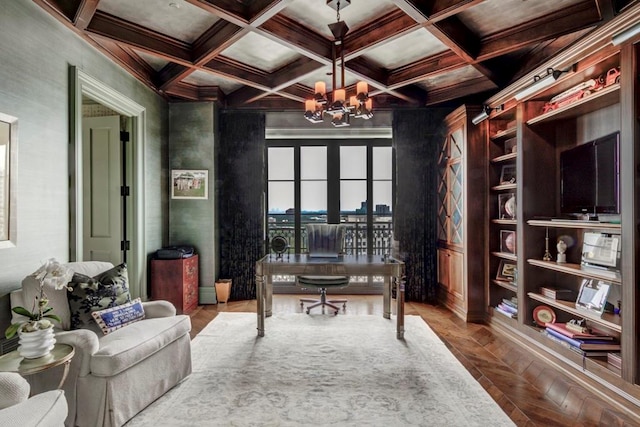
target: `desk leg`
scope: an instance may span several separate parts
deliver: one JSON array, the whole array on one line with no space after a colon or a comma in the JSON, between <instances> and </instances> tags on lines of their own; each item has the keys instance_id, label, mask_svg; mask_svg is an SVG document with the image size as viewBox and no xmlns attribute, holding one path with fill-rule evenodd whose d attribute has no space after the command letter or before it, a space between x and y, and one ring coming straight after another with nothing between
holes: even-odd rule
<instances>
[{"instance_id":1,"label":"desk leg","mask_svg":"<svg viewBox=\"0 0 640 427\"><path fill-rule=\"evenodd\" d=\"M396 277L395 280L397 280L397 290L396 294L397 306L397 339L403 339L405 330L404 325L404 314L405 286L405 282L402 277Z\"/></svg>"},{"instance_id":2,"label":"desk leg","mask_svg":"<svg viewBox=\"0 0 640 427\"><path fill-rule=\"evenodd\" d=\"M388 276L384 276L383 297L383 317L387 319L391 319L391 288L393 281L393 277Z\"/></svg>"},{"instance_id":3,"label":"desk leg","mask_svg":"<svg viewBox=\"0 0 640 427\"><path fill-rule=\"evenodd\" d=\"M265 287L266 291L265 302L265 316L269 318L272 314L272 300L273 290L272 275L267 275L265 281Z\"/></svg>"},{"instance_id":4,"label":"desk leg","mask_svg":"<svg viewBox=\"0 0 640 427\"><path fill-rule=\"evenodd\" d=\"M265 311L265 276L260 275L256 275L256 281L257 303L257 322L258 336L263 337L264 335Z\"/></svg>"}]
</instances>

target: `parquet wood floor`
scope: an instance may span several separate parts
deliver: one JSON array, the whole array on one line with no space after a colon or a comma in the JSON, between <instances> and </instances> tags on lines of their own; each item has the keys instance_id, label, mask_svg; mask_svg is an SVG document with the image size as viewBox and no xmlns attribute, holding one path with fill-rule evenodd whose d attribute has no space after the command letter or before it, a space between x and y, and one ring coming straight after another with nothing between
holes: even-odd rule
<instances>
[{"instance_id":1,"label":"parquet wood floor","mask_svg":"<svg viewBox=\"0 0 640 427\"><path fill-rule=\"evenodd\" d=\"M429 325L458 359L518 426L543 426L547 427L564 426L618 426L623 427L640 426L640 415L634 413L632 409L614 406L599 396L586 389L550 364L521 348L505 336L485 325L465 323L445 308L421 303L407 302L404 311L409 315L420 315ZM192 328L191 334L192 338L201 330L220 312L256 312L256 300L249 300L201 306L191 314ZM374 295L348 296L347 313L352 314L382 314L382 297ZM301 295L273 295L273 312L302 312L298 299Z\"/></svg>"}]
</instances>

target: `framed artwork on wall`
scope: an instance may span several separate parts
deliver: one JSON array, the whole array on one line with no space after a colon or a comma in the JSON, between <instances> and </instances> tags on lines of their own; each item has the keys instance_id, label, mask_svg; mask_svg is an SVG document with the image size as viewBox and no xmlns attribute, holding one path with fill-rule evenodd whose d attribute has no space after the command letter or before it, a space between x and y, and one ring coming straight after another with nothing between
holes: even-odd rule
<instances>
[{"instance_id":1,"label":"framed artwork on wall","mask_svg":"<svg viewBox=\"0 0 640 427\"><path fill-rule=\"evenodd\" d=\"M171 170L171 199L208 199L208 170Z\"/></svg>"}]
</instances>

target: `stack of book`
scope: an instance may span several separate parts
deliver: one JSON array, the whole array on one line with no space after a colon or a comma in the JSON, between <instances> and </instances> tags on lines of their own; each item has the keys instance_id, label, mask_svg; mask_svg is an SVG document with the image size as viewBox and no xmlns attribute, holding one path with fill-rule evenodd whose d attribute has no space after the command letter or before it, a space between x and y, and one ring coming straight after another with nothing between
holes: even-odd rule
<instances>
[{"instance_id":1,"label":"stack of book","mask_svg":"<svg viewBox=\"0 0 640 427\"><path fill-rule=\"evenodd\" d=\"M570 289L559 288L544 286L539 289L542 296L556 300L575 301L576 295L574 291Z\"/></svg>"},{"instance_id":2,"label":"stack of book","mask_svg":"<svg viewBox=\"0 0 640 427\"><path fill-rule=\"evenodd\" d=\"M620 351L620 344L615 337L597 332L576 332L567 328L565 323L547 323L543 333L549 338L581 355L589 357L607 357L610 352Z\"/></svg>"},{"instance_id":3,"label":"stack of book","mask_svg":"<svg viewBox=\"0 0 640 427\"><path fill-rule=\"evenodd\" d=\"M495 307L495 311L496 311L508 317L513 318L517 318L517 300L514 296L511 299L503 298L502 302L501 302Z\"/></svg>"}]
</instances>

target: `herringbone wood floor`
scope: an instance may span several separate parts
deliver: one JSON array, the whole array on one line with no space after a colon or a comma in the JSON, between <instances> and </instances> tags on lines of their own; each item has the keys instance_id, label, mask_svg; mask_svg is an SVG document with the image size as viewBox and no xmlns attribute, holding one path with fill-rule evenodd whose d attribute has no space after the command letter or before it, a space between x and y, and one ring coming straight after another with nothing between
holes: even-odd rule
<instances>
[{"instance_id":1,"label":"herringbone wood floor","mask_svg":"<svg viewBox=\"0 0 640 427\"><path fill-rule=\"evenodd\" d=\"M598 396L590 392L555 368L518 346L506 337L484 325L465 323L445 308L419 303L407 302L405 308L406 314L420 315L438 335L453 353L518 426L640 426L640 420L609 404ZM192 326L191 336L195 337L219 312L256 312L256 300L249 300L201 306L191 314ZM382 314L382 297L373 295L348 296L347 313L352 314ZM273 295L273 312L302 312L298 299L301 295Z\"/></svg>"}]
</instances>

